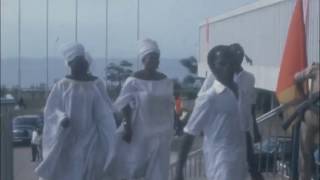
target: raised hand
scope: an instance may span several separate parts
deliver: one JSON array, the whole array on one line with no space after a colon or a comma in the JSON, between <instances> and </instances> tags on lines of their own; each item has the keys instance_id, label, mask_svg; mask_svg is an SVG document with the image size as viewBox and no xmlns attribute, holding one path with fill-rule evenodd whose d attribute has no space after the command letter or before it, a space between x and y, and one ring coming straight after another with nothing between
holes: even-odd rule
<instances>
[{"instance_id":1,"label":"raised hand","mask_svg":"<svg viewBox=\"0 0 320 180\"><path fill-rule=\"evenodd\" d=\"M125 126L124 129L125 129L124 133L122 137L122 139L128 143L131 143L132 137L132 128L127 126L128 125L123 125Z\"/></svg>"},{"instance_id":2,"label":"raised hand","mask_svg":"<svg viewBox=\"0 0 320 180\"><path fill-rule=\"evenodd\" d=\"M68 128L70 125L70 119L67 117L65 117L61 122L61 126L64 128Z\"/></svg>"}]
</instances>

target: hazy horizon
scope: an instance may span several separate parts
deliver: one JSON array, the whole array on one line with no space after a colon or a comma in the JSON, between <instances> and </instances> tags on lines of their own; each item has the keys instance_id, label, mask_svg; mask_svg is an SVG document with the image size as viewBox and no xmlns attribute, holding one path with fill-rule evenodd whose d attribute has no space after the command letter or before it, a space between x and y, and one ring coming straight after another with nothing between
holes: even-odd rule
<instances>
[{"instance_id":1,"label":"hazy horizon","mask_svg":"<svg viewBox=\"0 0 320 180\"><path fill-rule=\"evenodd\" d=\"M192 56L197 57L199 50L199 24L209 17L213 17L238 8L248 3L252 3L257 0L230 0L226 1L216 0L203 0L199 1L193 0L140 0L140 39L151 38L158 42L163 60L160 69L173 77L181 77L180 65L176 60ZM96 74L101 77L103 72L101 68L105 66L106 48L106 32L108 32L108 59L133 59L134 63L138 53L137 20L137 0L109 0L108 23L108 29L106 29L106 0L78 0L78 41L84 45L86 49L96 61ZM21 43L22 87L45 82L46 76L46 66L45 62L46 52L46 0L29 0L21 2ZM75 0L56 0L49 1L48 22L49 27L48 34L49 73L50 85L56 77L60 77L66 72L59 48L61 44L75 40ZM5 84L9 86L16 85L18 81L18 65L17 61L19 44L18 37L19 32L18 9L18 0L1 0L1 85ZM29 59L40 59L41 61L35 62Z\"/></svg>"},{"instance_id":2,"label":"hazy horizon","mask_svg":"<svg viewBox=\"0 0 320 180\"><path fill-rule=\"evenodd\" d=\"M21 71L22 75L22 82L21 86L24 88L29 87L33 85L38 85L42 83L46 83L46 67L45 58L22 58L22 67ZM11 87L18 85L18 62L16 58L6 58L6 60L2 60L1 65L7 68L1 68L1 86ZM170 78L176 78L181 79L188 74L187 69L180 64L179 59L175 59L161 58L160 63L159 71L163 72ZM68 73L68 69L65 65L63 58L49 58L49 85L51 86L56 80L61 78ZM104 58L94 58L92 65L93 74L103 79L105 75L104 76L104 71L105 63ZM133 72L137 70L136 62L137 62L136 58L112 58L109 62L113 62L117 63L123 60L127 60L133 64L132 68Z\"/></svg>"}]
</instances>

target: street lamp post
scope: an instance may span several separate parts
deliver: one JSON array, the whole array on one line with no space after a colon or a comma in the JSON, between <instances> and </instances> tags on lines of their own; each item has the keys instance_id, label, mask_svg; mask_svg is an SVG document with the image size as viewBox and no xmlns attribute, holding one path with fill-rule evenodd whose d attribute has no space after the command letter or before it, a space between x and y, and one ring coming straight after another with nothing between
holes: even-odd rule
<instances>
[{"instance_id":1,"label":"street lamp post","mask_svg":"<svg viewBox=\"0 0 320 180\"><path fill-rule=\"evenodd\" d=\"M21 84L22 80L20 79L22 79L21 68L21 0L18 0L18 91L19 89L18 94L19 99L21 96Z\"/></svg>"},{"instance_id":2,"label":"street lamp post","mask_svg":"<svg viewBox=\"0 0 320 180\"><path fill-rule=\"evenodd\" d=\"M78 0L75 0L75 42L78 42Z\"/></svg>"},{"instance_id":3,"label":"street lamp post","mask_svg":"<svg viewBox=\"0 0 320 180\"><path fill-rule=\"evenodd\" d=\"M47 85L46 90L48 93L49 91L49 0L47 0L46 3L46 87Z\"/></svg>"},{"instance_id":4,"label":"street lamp post","mask_svg":"<svg viewBox=\"0 0 320 180\"><path fill-rule=\"evenodd\" d=\"M105 79L106 85L107 87L107 73L106 69L108 64L108 55L109 57L108 51L108 47L109 49L108 45L109 45L108 43L109 39L108 32L109 34L108 29L109 31L108 27L109 28L108 22L109 24L109 18L108 20L109 16L108 17L109 13L108 15L109 11L109 0L106 0L106 12L105 17L106 15L105 20L106 22L105 23L106 33L105 38L106 36L105 41L105 66L104 70L105 74Z\"/></svg>"},{"instance_id":5,"label":"street lamp post","mask_svg":"<svg viewBox=\"0 0 320 180\"><path fill-rule=\"evenodd\" d=\"M140 4L140 0L137 0L137 41L141 40L140 39L140 7L141 9ZM137 56L137 63L136 61L137 65L137 70L139 70L139 65L140 61L139 60L139 56Z\"/></svg>"}]
</instances>

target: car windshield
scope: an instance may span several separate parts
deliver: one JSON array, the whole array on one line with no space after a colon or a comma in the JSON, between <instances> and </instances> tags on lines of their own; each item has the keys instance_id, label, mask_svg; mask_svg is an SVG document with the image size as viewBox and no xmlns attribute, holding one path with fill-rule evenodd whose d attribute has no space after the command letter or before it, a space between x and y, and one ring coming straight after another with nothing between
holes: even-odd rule
<instances>
[{"instance_id":1,"label":"car windshield","mask_svg":"<svg viewBox=\"0 0 320 180\"><path fill-rule=\"evenodd\" d=\"M39 118L35 117L19 117L21 118L16 118L13 122L13 126L37 126L37 124L39 120Z\"/></svg>"}]
</instances>

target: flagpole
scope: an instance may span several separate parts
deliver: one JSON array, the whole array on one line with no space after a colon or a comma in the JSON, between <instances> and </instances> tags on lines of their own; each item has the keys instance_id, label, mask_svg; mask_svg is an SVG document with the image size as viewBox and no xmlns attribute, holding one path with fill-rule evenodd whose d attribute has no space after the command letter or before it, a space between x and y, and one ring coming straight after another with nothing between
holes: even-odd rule
<instances>
[{"instance_id":1,"label":"flagpole","mask_svg":"<svg viewBox=\"0 0 320 180\"><path fill-rule=\"evenodd\" d=\"M109 29L108 28L109 18L108 20L109 16L109 0L106 0L106 7L105 22L106 20L105 25L106 30L105 41L105 81L107 86L107 74L106 70L108 63L108 52L109 54L108 50L109 46L108 48L108 43L109 39L108 32Z\"/></svg>"},{"instance_id":2,"label":"flagpole","mask_svg":"<svg viewBox=\"0 0 320 180\"><path fill-rule=\"evenodd\" d=\"M21 81L22 83L21 76L21 0L18 0L18 90L19 88L18 94L19 99L21 96Z\"/></svg>"},{"instance_id":3,"label":"flagpole","mask_svg":"<svg viewBox=\"0 0 320 180\"><path fill-rule=\"evenodd\" d=\"M47 0L46 3L46 79L47 91L49 91L49 0Z\"/></svg>"},{"instance_id":4,"label":"flagpole","mask_svg":"<svg viewBox=\"0 0 320 180\"><path fill-rule=\"evenodd\" d=\"M137 38L138 43L140 39L140 0L137 0L137 36L136 34ZM139 70L139 63L140 63L139 59L139 55L138 54L137 61L137 70Z\"/></svg>"},{"instance_id":5,"label":"flagpole","mask_svg":"<svg viewBox=\"0 0 320 180\"><path fill-rule=\"evenodd\" d=\"M309 40L309 0L304 0L303 3L303 12L304 16L305 32L306 40L306 44L307 54L306 52L307 58L307 65L308 63L308 46L309 42L308 44Z\"/></svg>"},{"instance_id":6,"label":"flagpole","mask_svg":"<svg viewBox=\"0 0 320 180\"><path fill-rule=\"evenodd\" d=\"M78 0L75 0L75 41L78 42Z\"/></svg>"}]
</instances>

